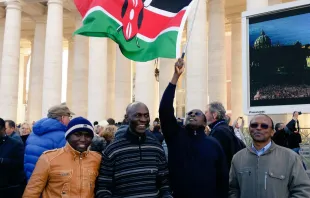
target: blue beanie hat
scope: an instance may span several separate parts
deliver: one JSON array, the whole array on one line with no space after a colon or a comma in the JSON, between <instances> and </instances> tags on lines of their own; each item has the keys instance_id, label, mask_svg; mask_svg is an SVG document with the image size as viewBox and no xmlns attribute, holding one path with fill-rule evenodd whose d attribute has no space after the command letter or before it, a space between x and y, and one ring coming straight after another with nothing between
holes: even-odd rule
<instances>
[{"instance_id":1,"label":"blue beanie hat","mask_svg":"<svg viewBox=\"0 0 310 198\"><path fill-rule=\"evenodd\" d=\"M66 134L65 132L65 137L66 139L72 134L76 132L81 132L79 131L88 132L93 138L94 136L94 129L90 121L82 117L77 117L73 119L68 123Z\"/></svg>"}]
</instances>

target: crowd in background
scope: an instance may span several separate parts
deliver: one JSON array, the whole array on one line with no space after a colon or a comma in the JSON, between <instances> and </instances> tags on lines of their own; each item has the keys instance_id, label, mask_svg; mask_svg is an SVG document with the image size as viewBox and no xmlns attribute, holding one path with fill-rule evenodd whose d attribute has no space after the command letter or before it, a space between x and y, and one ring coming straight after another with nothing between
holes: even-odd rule
<instances>
[{"instance_id":1,"label":"crowd in background","mask_svg":"<svg viewBox=\"0 0 310 198\"><path fill-rule=\"evenodd\" d=\"M292 85L270 85L263 87L260 88L255 92L251 94L251 98L254 98L254 100L263 100L278 99L282 99L301 98L310 97L310 85L304 85L306 84L302 85L298 85L300 86Z\"/></svg>"}]
</instances>

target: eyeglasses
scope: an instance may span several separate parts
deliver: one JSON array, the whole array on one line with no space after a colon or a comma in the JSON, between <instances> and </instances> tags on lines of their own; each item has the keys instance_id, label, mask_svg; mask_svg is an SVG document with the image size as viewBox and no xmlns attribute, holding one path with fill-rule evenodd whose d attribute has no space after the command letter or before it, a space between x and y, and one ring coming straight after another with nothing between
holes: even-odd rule
<instances>
[{"instance_id":1,"label":"eyeglasses","mask_svg":"<svg viewBox=\"0 0 310 198\"><path fill-rule=\"evenodd\" d=\"M262 129L268 129L269 127L269 125L267 124L261 123L263 124L253 123L249 125L251 126L250 127L255 129L258 128L259 125Z\"/></svg>"},{"instance_id":2,"label":"eyeglasses","mask_svg":"<svg viewBox=\"0 0 310 198\"><path fill-rule=\"evenodd\" d=\"M186 114L189 116L191 116L193 114L196 116L201 116L203 114L200 112L190 112Z\"/></svg>"}]
</instances>

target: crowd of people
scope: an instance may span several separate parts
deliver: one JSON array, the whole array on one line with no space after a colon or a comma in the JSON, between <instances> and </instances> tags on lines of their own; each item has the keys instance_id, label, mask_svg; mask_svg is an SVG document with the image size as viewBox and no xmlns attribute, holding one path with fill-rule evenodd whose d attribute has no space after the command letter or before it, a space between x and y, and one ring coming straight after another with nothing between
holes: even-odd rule
<instances>
[{"instance_id":1,"label":"crowd of people","mask_svg":"<svg viewBox=\"0 0 310 198\"><path fill-rule=\"evenodd\" d=\"M260 114L253 117L250 121L249 130L252 140L252 145L245 146L243 133L244 119L240 117L230 126L230 120L223 105L218 102L211 102L204 112L199 109L192 109L187 113L184 121L175 117L173 104L177 83L184 70L184 59L179 59L175 65L175 72L162 97L159 109L159 116L152 124L148 108L143 102L136 102L129 104L125 111L124 119L121 125L111 118L105 121L96 122L92 123L85 118L77 116L73 117L74 113L64 104L53 106L48 111L47 117L35 122L32 128L27 124L20 125L20 136L13 121L0 119L0 196L6 198L53 198L57 197L110 198L171 198L201 198L205 197L216 198L260 198L291 197L310 198L310 181L298 153L277 144L272 140L274 133L274 122L268 115ZM294 113L293 120L289 126L297 124L296 113ZM291 133L294 128L286 126L285 131Z\"/></svg>"},{"instance_id":2,"label":"crowd of people","mask_svg":"<svg viewBox=\"0 0 310 198\"><path fill-rule=\"evenodd\" d=\"M303 98L310 97L310 85L302 85L298 86L294 85L267 85L269 86L262 87L258 89L254 92L251 94L253 99L256 100L265 100L280 99L284 99Z\"/></svg>"}]
</instances>

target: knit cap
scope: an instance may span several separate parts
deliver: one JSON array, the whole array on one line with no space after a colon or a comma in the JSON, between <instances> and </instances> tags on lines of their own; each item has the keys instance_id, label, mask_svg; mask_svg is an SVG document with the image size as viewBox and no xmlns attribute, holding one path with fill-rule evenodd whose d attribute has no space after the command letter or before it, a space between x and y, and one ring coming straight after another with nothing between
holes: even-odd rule
<instances>
[{"instance_id":1,"label":"knit cap","mask_svg":"<svg viewBox=\"0 0 310 198\"><path fill-rule=\"evenodd\" d=\"M66 139L72 134L76 132L82 132L80 131L87 132L93 137L94 137L94 129L90 121L82 117L77 117L73 119L68 123L66 134L65 132L65 137Z\"/></svg>"}]
</instances>

